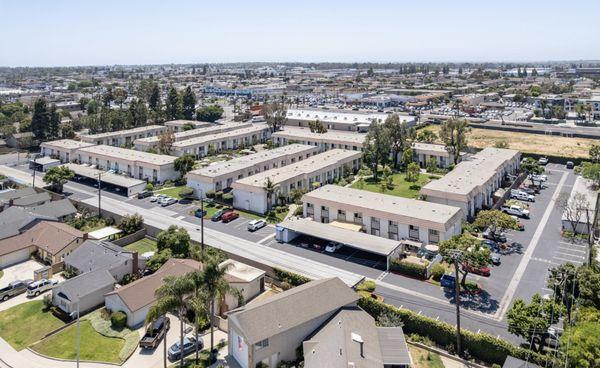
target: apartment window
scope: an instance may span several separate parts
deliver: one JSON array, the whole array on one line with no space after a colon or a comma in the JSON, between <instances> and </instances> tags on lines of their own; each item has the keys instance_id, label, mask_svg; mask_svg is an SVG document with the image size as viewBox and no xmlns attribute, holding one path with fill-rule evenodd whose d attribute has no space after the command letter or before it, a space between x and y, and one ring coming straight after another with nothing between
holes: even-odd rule
<instances>
[{"instance_id":1,"label":"apartment window","mask_svg":"<svg viewBox=\"0 0 600 368\"><path fill-rule=\"evenodd\" d=\"M419 227L412 225L410 225L409 228L409 238L413 240L419 240Z\"/></svg>"},{"instance_id":2,"label":"apartment window","mask_svg":"<svg viewBox=\"0 0 600 368\"><path fill-rule=\"evenodd\" d=\"M372 217L371 218L371 234L374 235L379 236L380 234L380 221L378 218Z\"/></svg>"},{"instance_id":3,"label":"apartment window","mask_svg":"<svg viewBox=\"0 0 600 368\"><path fill-rule=\"evenodd\" d=\"M429 243L433 244L437 244L439 241L439 230L429 229L428 233Z\"/></svg>"},{"instance_id":4,"label":"apartment window","mask_svg":"<svg viewBox=\"0 0 600 368\"><path fill-rule=\"evenodd\" d=\"M363 223L362 213L354 213L354 223L362 225Z\"/></svg>"},{"instance_id":5,"label":"apartment window","mask_svg":"<svg viewBox=\"0 0 600 368\"><path fill-rule=\"evenodd\" d=\"M306 211L306 215L312 217L314 214L314 205L312 203L308 203L307 201L306 206L307 204Z\"/></svg>"},{"instance_id":6,"label":"apartment window","mask_svg":"<svg viewBox=\"0 0 600 368\"><path fill-rule=\"evenodd\" d=\"M329 211L328 207L325 206L321 206L321 222L324 223L329 223Z\"/></svg>"},{"instance_id":7,"label":"apartment window","mask_svg":"<svg viewBox=\"0 0 600 368\"><path fill-rule=\"evenodd\" d=\"M256 343L255 344L255 351L256 351L260 350L269 346L269 340L267 339L265 339Z\"/></svg>"},{"instance_id":8,"label":"apartment window","mask_svg":"<svg viewBox=\"0 0 600 368\"><path fill-rule=\"evenodd\" d=\"M389 221L388 228L388 237L389 239L398 240L398 223L395 221Z\"/></svg>"},{"instance_id":9,"label":"apartment window","mask_svg":"<svg viewBox=\"0 0 600 368\"><path fill-rule=\"evenodd\" d=\"M337 215L337 219L340 221L346 221L346 214L345 210L338 210Z\"/></svg>"}]
</instances>

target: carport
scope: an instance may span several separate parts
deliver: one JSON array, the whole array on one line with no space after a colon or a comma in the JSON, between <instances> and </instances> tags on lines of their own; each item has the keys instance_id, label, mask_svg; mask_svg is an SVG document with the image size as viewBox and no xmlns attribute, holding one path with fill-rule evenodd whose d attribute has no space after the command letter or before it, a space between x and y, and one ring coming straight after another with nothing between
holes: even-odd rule
<instances>
[{"instance_id":1,"label":"carport","mask_svg":"<svg viewBox=\"0 0 600 368\"><path fill-rule=\"evenodd\" d=\"M59 166L61 164L60 160L56 159L54 159L48 156L38 158L29 160L29 168L36 171L45 172L49 169L53 167Z\"/></svg>"},{"instance_id":2,"label":"carport","mask_svg":"<svg viewBox=\"0 0 600 368\"><path fill-rule=\"evenodd\" d=\"M397 257L402 250L403 246L401 241L388 239L351 230L342 227L316 222L308 218L291 218L276 225L276 240L287 243L302 235L306 235L325 240L339 243L352 248L385 257L386 259L386 270L389 270L390 262L394 257Z\"/></svg>"},{"instance_id":3,"label":"carport","mask_svg":"<svg viewBox=\"0 0 600 368\"><path fill-rule=\"evenodd\" d=\"M70 163L65 165L72 170L77 176L92 180L97 182L99 177L102 184L115 188L116 192L126 195L128 197L136 194L144 190L147 183L145 181L129 177L129 176L112 173L96 169L88 166Z\"/></svg>"}]
</instances>

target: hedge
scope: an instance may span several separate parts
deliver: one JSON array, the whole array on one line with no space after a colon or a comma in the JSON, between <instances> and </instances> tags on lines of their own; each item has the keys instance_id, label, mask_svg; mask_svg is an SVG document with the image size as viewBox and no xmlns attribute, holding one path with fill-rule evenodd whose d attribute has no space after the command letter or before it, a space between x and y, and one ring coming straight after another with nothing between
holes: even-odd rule
<instances>
[{"instance_id":1,"label":"hedge","mask_svg":"<svg viewBox=\"0 0 600 368\"><path fill-rule=\"evenodd\" d=\"M125 327L127 322L127 317L125 313L121 311L117 311L112 313L111 312L110 318L112 327L116 329L120 329Z\"/></svg>"},{"instance_id":2,"label":"hedge","mask_svg":"<svg viewBox=\"0 0 600 368\"><path fill-rule=\"evenodd\" d=\"M404 334L416 334L430 339L440 347L454 346L456 339L456 328L448 323L417 314L407 309L400 309L371 298L362 297L358 302L359 306L377 320L382 314L391 314L396 316L402 321ZM546 366L546 357L541 354L515 346L506 341L485 333L476 334L465 329L461 330L463 349L469 352L471 356L486 363L502 365L509 354L520 359L526 359L541 366Z\"/></svg>"},{"instance_id":3,"label":"hedge","mask_svg":"<svg viewBox=\"0 0 600 368\"><path fill-rule=\"evenodd\" d=\"M425 279L427 271L426 266L409 262L405 262L398 260L392 260L390 267L390 270L396 272L412 277L416 277L421 279Z\"/></svg>"},{"instance_id":4,"label":"hedge","mask_svg":"<svg viewBox=\"0 0 600 368\"><path fill-rule=\"evenodd\" d=\"M274 271L278 279L291 285L292 286L299 286L312 280L307 277L291 272L283 270L278 268L274 268Z\"/></svg>"}]
</instances>

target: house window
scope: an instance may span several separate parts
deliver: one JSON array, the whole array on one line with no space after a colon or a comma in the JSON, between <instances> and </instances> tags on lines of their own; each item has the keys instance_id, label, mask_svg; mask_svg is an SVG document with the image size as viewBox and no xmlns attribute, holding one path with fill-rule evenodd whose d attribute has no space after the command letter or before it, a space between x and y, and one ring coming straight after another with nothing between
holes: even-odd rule
<instances>
[{"instance_id":1,"label":"house window","mask_svg":"<svg viewBox=\"0 0 600 368\"><path fill-rule=\"evenodd\" d=\"M419 227L412 225L410 225L409 228L409 238L413 240L419 240Z\"/></svg>"},{"instance_id":2,"label":"house window","mask_svg":"<svg viewBox=\"0 0 600 368\"><path fill-rule=\"evenodd\" d=\"M363 224L362 213L354 213L354 223L357 224Z\"/></svg>"},{"instance_id":3,"label":"house window","mask_svg":"<svg viewBox=\"0 0 600 368\"><path fill-rule=\"evenodd\" d=\"M398 223L395 221L389 221L388 228L389 229L388 233L388 237L389 239L398 240Z\"/></svg>"},{"instance_id":4,"label":"house window","mask_svg":"<svg viewBox=\"0 0 600 368\"><path fill-rule=\"evenodd\" d=\"M265 339L256 343L255 344L255 351L256 351L260 350L269 346L269 340L267 339Z\"/></svg>"},{"instance_id":5,"label":"house window","mask_svg":"<svg viewBox=\"0 0 600 368\"><path fill-rule=\"evenodd\" d=\"M437 244L439 241L439 230L429 229L428 234L429 239L429 243L433 244Z\"/></svg>"},{"instance_id":6,"label":"house window","mask_svg":"<svg viewBox=\"0 0 600 368\"><path fill-rule=\"evenodd\" d=\"M379 236L380 234L380 221L378 218L372 217L371 218L371 235L374 235Z\"/></svg>"},{"instance_id":7,"label":"house window","mask_svg":"<svg viewBox=\"0 0 600 368\"><path fill-rule=\"evenodd\" d=\"M338 210L337 217L338 220L341 221L346 221L346 212L343 210Z\"/></svg>"}]
</instances>

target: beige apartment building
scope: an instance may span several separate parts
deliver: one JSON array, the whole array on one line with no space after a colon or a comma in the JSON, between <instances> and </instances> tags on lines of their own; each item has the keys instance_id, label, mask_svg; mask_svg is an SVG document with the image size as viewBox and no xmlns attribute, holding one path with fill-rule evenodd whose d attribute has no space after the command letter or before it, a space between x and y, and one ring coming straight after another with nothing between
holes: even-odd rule
<instances>
[{"instance_id":1,"label":"beige apartment building","mask_svg":"<svg viewBox=\"0 0 600 368\"><path fill-rule=\"evenodd\" d=\"M88 135L82 135L80 138L82 142L91 143L99 145L107 145L119 147L124 146L130 147L136 139L148 137L157 136L168 130L165 126L159 125L150 125L124 130Z\"/></svg>"},{"instance_id":2,"label":"beige apartment building","mask_svg":"<svg viewBox=\"0 0 600 368\"><path fill-rule=\"evenodd\" d=\"M234 181L262 172L276 168L282 167L299 162L310 157L319 152L317 147L298 144L293 144L269 150L263 151L245 156L238 157L228 161L219 162L200 169L191 171L187 175L187 186L193 188L196 196L203 196L208 191L220 191L230 187Z\"/></svg>"},{"instance_id":3,"label":"beige apartment building","mask_svg":"<svg viewBox=\"0 0 600 368\"><path fill-rule=\"evenodd\" d=\"M292 143L297 143L311 145L319 147L320 153L335 148L358 151L362 151L366 134L357 132L330 130L324 133L319 133L311 132L309 128L286 126L281 130L273 133L271 137L273 141L276 145L284 145Z\"/></svg>"},{"instance_id":4,"label":"beige apartment building","mask_svg":"<svg viewBox=\"0 0 600 368\"><path fill-rule=\"evenodd\" d=\"M89 147L95 145L92 143L88 143L74 140L70 139L63 139L41 143L40 146L42 156L47 156L59 159L63 163L67 163L77 158L76 155L76 151L81 148Z\"/></svg>"},{"instance_id":5,"label":"beige apartment building","mask_svg":"<svg viewBox=\"0 0 600 368\"><path fill-rule=\"evenodd\" d=\"M173 121L168 121L163 124L170 130L174 132L179 132L184 131L184 127L191 126L195 129L208 127L216 125L214 123L198 121L194 120L171 120Z\"/></svg>"},{"instance_id":6,"label":"beige apartment building","mask_svg":"<svg viewBox=\"0 0 600 368\"><path fill-rule=\"evenodd\" d=\"M448 168L453 162L453 158L444 145L426 143L420 142L414 142L411 147L413 151L413 161L419 164L423 168L427 167L429 161L432 157L435 159L437 167L442 168Z\"/></svg>"},{"instance_id":7,"label":"beige apartment building","mask_svg":"<svg viewBox=\"0 0 600 368\"><path fill-rule=\"evenodd\" d=\"M258 213L266 213L271 206L275 204L279 196L289 199L290 193L295 189L311 190L316 186L332 182L337 178L341 178L347 170L355 172L359 169L362 154L356 151L337 149L333 149L326 152L318 154L297 163L266 171L235 181L232 185L234 197L233 203L234 207ZM277 193L270 196L270 202L265 187L268 177L277 188Z\"/></svg>"},{"instance_id":8,"label":"beige apartment building","mask_svg":"<svg viewBox=\"0 0 600 368\"><path fill-rule=\"evenodd\" d=\"M327 185L306 194L302 197L304 217L311 218L316 222L327 223L333 222L350 223L360 225L361 230L369 234L395 240L409 239L427 244L436 244L453 236L461 233L462 210L457 207L428 202L333 185Z\"/></svg>"},{"instance_id":9,"label":"beige apartment building","mask_svg":"<svg viewBox=\"0 0 600 368\"><path fill-rule=\"evenodd\" d=\"M503 179L508 175L514 175L520 167L520 152L516 150L493 148L489 147L471 156L465 156L462 161L450 172L438 180L434 180L423 186L420 193L425 197L426 201L458 207L462 209L463 215L468 218L474 216L477 210L493 206L493 194L501 187Z\"/></svg>"},{"instance_id":10,"label":"beige apartment building","mask_svg":"<svg viewBox=\"0 0 600 368\"><path fill-rule=\"evenodd\" d=\"M203 157L212 152L216 153L221 151L237 149L261 143L267 139L269 130L266 124L257 124L245 128L201 136L176 142L172 145L173 154L177 156L182 156L186 154L192 154L199 158Z\"/></svg>"}]
</instances>

